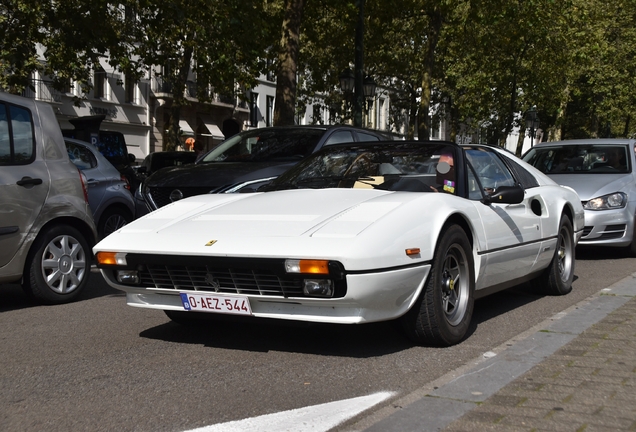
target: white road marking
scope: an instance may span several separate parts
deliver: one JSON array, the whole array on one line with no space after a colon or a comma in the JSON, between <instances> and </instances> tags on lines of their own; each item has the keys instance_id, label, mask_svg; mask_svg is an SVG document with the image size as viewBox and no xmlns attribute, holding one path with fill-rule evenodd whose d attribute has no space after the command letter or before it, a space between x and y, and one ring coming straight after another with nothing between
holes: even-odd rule
<instances>
[{"instance_id":1,"label":"white road marking","mask_svg":"<svg viewBox=\"0 0 636 432\"><path fill-rule=\"evenodd\" d=\"M235 421L207 426L185 432L310 432L320 432L327 431L347 420L381 402L392 396L393 392L381 392L370 395L317 405Z\"/></svg>"}]
</instances>

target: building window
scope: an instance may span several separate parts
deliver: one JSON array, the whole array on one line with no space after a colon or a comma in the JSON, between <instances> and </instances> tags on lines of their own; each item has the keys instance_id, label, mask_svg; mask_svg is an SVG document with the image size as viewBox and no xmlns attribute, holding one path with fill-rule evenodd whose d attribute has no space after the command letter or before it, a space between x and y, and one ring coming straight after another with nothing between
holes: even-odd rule
<instances>
[{"instance_id":1,"label":"building window","mask_svg":"<svg viewBox=\"0 0 636 432\"><path fill-rule=\"evenodd\" d=\"M255 127L259 126L258 125L258 93L253 92L251 93L250 106L250 126Z\"/></svg>"},{"instance_id":2,"label":"building window","mask_svg":"<svg viewBox=\"0 0 636 432\"><path fill-rule=\"evenodd\" d=\"M385 99L379 99L379 116L378 129L382 130L386 130L387 128L386 112L384 111L386 110L385 103L386 105Z\"/></svg>"},{"instance_id":3,"label":"building window","mask_svg":"<svg viewBox=\"0 0 636 432\"><path fill-rule=\"evenodd\" d=\"M317 104L312 106L312 124L323 124L322 106L319 104Z\"/></svg>"},{"instance_id":4,"label":"building window","mask_svg":"<svg viewBox=\"0 0 636 432\"><path fill-rule=\"evenodd\" d=\"M125 74L125 84L124 82L125 89L125 102L133 104L137 103L136 96L135 98L136 90L136 83L133 78L131 74Z\"/></svg>"},{"instance_id":5,"label":"building window","mask_svg":"<svg viewBox=\"0 0 636 432\"><path fill-rule=\"evenodd\" d=\"M274 108L274 97L272 96L267 96L267 100L266 121L266 126L270 127L273 126Z\"/></svg>"},{"instance_id":6,"label":"building window","mask_svg":"<svg viewBox=\"0 0 636 432\"><path fill-rule=\"evenodd\" d=\"M438 120L437 117L431 117L430 138L430 139L435 140L439 140L441 136L440 132L440 125Z\"/></svg>"},{"instance_id":7,"label":"building window","mask_svg":"<svg viewBox=\"0 0 636 432\"><path fill-rule=\"evenodd\" d=\"M97 67L94 72L94 94L95 98L105 98L106 93L107 78L106 73L101 67Z\"/></svg>"},{"instance_id":8,"label":"building window","mask_svg":"<svg viewBox=\"0 0 636 432\"><path fill-rule=\"evenodd\" d=\"M267 81L273 82L276 80L275 73L273 65L273 61L269 58L267 61L267 72L266 77Z\"/></svg>"}]
</instances>

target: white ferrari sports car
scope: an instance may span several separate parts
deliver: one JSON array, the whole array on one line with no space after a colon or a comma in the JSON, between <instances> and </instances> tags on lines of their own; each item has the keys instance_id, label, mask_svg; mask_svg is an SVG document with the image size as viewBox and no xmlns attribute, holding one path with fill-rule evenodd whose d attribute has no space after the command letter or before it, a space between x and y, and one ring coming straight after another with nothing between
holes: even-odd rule
<instances>
[{"instance_id":1,"label":"white ferrari sports car","mask_svg":"<svg viewBox=\"0 0 636 432\"><path fill-rule=\"evenodd\" d=\"M190 197L158 209L111 234L93 248L100 269L108 284L126 292L129 306L164 310L175 322L192 322L208 313L344 324L399 319L407 335L418 344L446 346L462 341L470 325L475 299L529 280L550 295L570 292L575 268L575 247L584 227L584 210L576 192L557 183L506 151L488 146L461 146L448 142L390 142L331 145L306 159L255 193L211 194Z\"/></svg>"}]
</instances>

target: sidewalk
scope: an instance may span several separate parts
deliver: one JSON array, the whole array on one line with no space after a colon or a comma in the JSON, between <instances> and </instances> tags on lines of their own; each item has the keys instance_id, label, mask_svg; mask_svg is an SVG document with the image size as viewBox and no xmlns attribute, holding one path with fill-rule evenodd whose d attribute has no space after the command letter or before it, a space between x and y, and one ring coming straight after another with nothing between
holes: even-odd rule
<instances>
[{"instance_id":1,"label":"sidewalk","mask_svg":"<svg viewBox=\"0 0 636 432\"><path fill-rule=\"evenodd\" d=\"M478 362L416 400L403 404L401 409L363 430L367 432L384 431L468 432L481 431L636 431L636 273L544 323L538 331L497 353L488 353L485 360Z\"/></svg>"}]
</instances>

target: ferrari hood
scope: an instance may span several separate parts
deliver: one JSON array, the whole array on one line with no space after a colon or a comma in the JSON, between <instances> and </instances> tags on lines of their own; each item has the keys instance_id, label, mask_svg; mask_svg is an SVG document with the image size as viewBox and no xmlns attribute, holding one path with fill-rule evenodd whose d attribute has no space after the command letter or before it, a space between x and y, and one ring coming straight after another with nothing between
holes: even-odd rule
<instances>
[{"instance_id":1,"label":"ferrari hood","mask_svg":"<svg viewBox=\"0 0 636 432\"><path fill-rule=\"evenodd\" d=\"M582 201L586 201L601 196L619 191L624 191L629 182L633 181L632 174L554 174L549 176L559 184L571 187L577 192Z\"/></svg>"},{"instance_id":2,"label":"ferrari hood","mask_svg":"<svg viewBox=\"0 0 636 432\"><path fill-rule=\"evenodd\" d=\"M203 234L216 238L230 237L294 237L307 234L319 237L323 236L352 237L368 226L400 205L400 200L388 200L382 198L393 195L389 192L372 190L352 192L344 189L302 190L246 194L216 194L202 195L183 200L155 211L124 227L118 232L123 236L144 232L155 232L160 235L177 235L183 238Z\"/></svg>"},{"instance_id":3,"label":"ferrari hood","mask_svg":"<svg viewBox=\"0 0 636 432\"><path fill-rule=\"evenodd\" d=\"M389 192L377 190L320 189L316 190L295 190L261 193L201 195L183 200L164 207L132 222L104 239L96 246L94 250L124 249L130 252L145 251L180 253L234 253L239 244L265 249L267 244L271 247L281 242L298 244L301 240L338 239L345 242L355 237L402 205L417 199L426 199L422 194ZM203 246L211 241L217 243L213 251ZM431 197L444 194L424 194Z\"/></svg>"}]
</instances>

